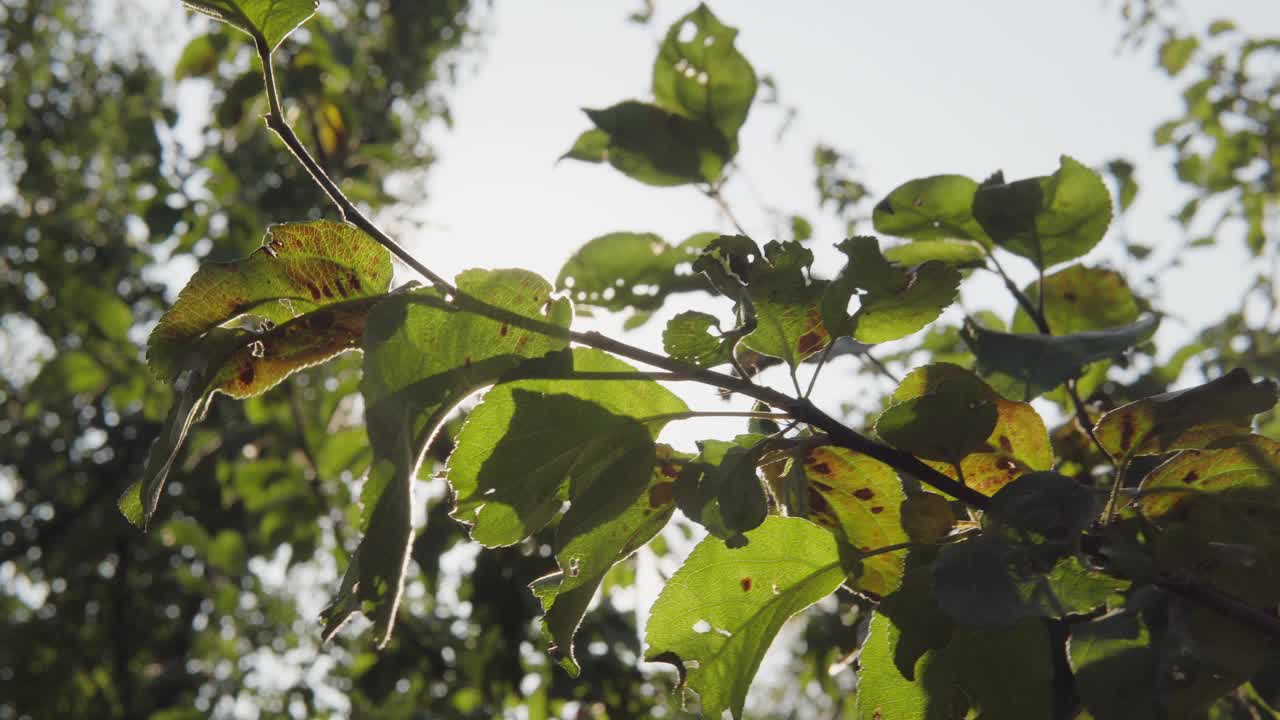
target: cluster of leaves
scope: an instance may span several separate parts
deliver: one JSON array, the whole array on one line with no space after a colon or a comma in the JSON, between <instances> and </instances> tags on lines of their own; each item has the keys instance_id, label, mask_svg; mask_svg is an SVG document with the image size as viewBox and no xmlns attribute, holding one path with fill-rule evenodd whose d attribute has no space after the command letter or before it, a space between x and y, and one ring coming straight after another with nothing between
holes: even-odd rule
<instances>
[{"instance_id":1,"label":"cluster of leaves","mask_svg":"<svg viewBox=\"0 0 1280 720\"><path fill-rule=\"evenodd\" d=\"M650 313L678 290L706 287L733 301L733 328L700 311L681 312L666 327L663 357L572 328L573 301L525 270L468 270L451 283L389 291L391 247L363 221L295 223L273 226L261 248L244 260L201 268L150 336L148 359L154 371L174 383L178 397L138 484L121 499L126 516L146 527L179 447L215 393L251 398L299 370L358 347L370 454L360 502L362 539L325 617L327 638L357 611L372 616L376 644L386 645L396 622L414 536L411 508L421 458L459 401L490 387L457 434L444 474L456 497L451 513L486 547L513 546L551 527L558 571L533 582L553 654L575 676L574 634L609 569L654 538L678 510L709 533L667 583L649 615L645 657L673 664L708 716L742 715L748 688L772 640L787 619L844 586L878 602L860 648L859 717L1049 717L1055 707L1084 708L1095 717L1194 716L1262 670L1269 645L1247 625L1273 627L1280 590L1270 565L1280 554L1280 444L1251 432L1253 417L1276 405L1276 385L1235 371L1201 387L1139 399L1093 419L1078 398L1081 383L1101 383L1107 364L1150 336L1157 322L1113 271L1071 263L1099 243L1112 219L1111 196L1096 172L1065 156L1054 174L1014 181L941 175L903 183L874 208L876 231L908 240L884 252L875 237L853 237L837 246L848 261L829 281L814 276L812 253L793 240L758 245L746 236L696 236L674 248L653 236L618 234L596 239L571 259L557 282L566 293L608 309ZM588 114L597 127L578 139L568 157L609 164L643 183L720 183L755 95L755 72L733 45L734 32L702 5L671 27L654 64L654 105L632 101ZM750 382L738 358L744 350L777 359L795 370L843 337L868 345L898 340L930 326L953 301L967 272L999 264L997 252L1030 260L1043 280L1013 292L1021 305L1008 333L970 322L961 336L973 351L969 365L931 363L904 377L867 438L827 416L807 400ZM785 428L758 425L730 440L707 439L690 455L655 442L665 423L699 414L619 354L754 398L794 421ZM1075 401L1092 454L1115 465L1108 491L1056 472L1055 445L1031 400L1060 388ZM259 3L230 1L197 5L253 36L267 73L277 43L310 13L300 0L263 15ZM1146 473L1137 470L1147 456L1166 460Z\"/></svg>"}]
</instances>

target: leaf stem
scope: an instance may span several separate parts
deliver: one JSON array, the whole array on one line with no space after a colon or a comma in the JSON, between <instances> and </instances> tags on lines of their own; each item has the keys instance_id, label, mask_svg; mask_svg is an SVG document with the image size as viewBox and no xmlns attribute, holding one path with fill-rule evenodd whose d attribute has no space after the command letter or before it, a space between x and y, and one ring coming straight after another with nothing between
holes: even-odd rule
<instances>
[{"instance_id":1,"label":"leaf stem","mask_svg":"<svg viewBox=\"0 0 1280 720\"><path fill-rule=\"evenodd\" d=\"M774 420L790 420L791 416L786 413L780 413L753 411L686 411L675 413L669 413L650 416L638 419L642 423L676 421L681 420L703 418L744 418Z\"/></svg>"},{"instance_id":2,"label":"leaf stem","mask_svg":"<svg viewBox=\"0 0 1280 720\"><path fill-rule=\"evenodd\" d=\"M731 222L738 234L749 237L750 236L736 217L732 209L722 196L718 186L712 185L701 189L703 194L714 202L727 219Z\"/></svg>"}]
</instances>

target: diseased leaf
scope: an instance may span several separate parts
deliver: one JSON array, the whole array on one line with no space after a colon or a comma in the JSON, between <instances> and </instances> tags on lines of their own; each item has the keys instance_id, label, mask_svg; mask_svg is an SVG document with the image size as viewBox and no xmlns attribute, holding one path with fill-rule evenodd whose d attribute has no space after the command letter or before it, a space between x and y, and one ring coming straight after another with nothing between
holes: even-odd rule
<instances>
[{"instance_id":1,"label":"diseased leaf","mask_svg":"<svg viewBox=\"0 0 1280 720\"><path fill-rule=\"evenodd\" d=\"M1150 473L1141 483L1135 505L1139 511L1160 529L1151 543L1158 566L1167 572L1188 572L1207 580L1229 594L1262 607L1280 601L1280 443L1256 435L1223 449L1182 451Z\"/></svg>"},{"instance_id":2,"label":"diseased leaf","mask_svg":"<svg viewBox=\"0 0 1280 720\"><path fill-rule=\"evenodd\" d=\"M1074 376L1087 364L1119 355L1153 333L1158 323L1156 316L1148 315L1133 324L1116 328L1058 336L1047 336L1035 334L1014 334L992 331L971 323L967 324L961 335L971 347L978 360L978 367L990 384L1008 398L1028 401L1048 391Z\"/></svg>"},{"instance_id":3,"label":"diseased leaf","mask_svg":"<svg viewBox=\"0 0 1280 720\"><path fill-rule=\"evenodd\" d=\"M757 88L757 77L750 63L734 45L737 30L721 23L704 3L672 25L660 47L653 69L652 87L655 99L660 106L701 122L718 130L730 146L730 157L736 152L738 132L745 121Z\"/></svg>"},{"instance_id":4,"label":"diseased leaf","mask_svg":"<svg viewBox=\"0 0 1280 720\"><path fill-rule=\"evenodd\" d=\"M248 314L259 321L280 324L327 305L383 294L388 288L392 274L390 253L370 237L353 226L331 221L280 224L270 227L261 247L245 259L224 263L202 264L149 336L147 358L150 366L159 378L172 381L181 370L182 358L204 344L209 332Z\"/></svg>"},{"instance_id":5,"label":"diseased leaf","mask_svg":"<svg viewBox=\"0 0 1280 720\"><path fill-rule=\"evenodd\" d=\"M1045 277L1043 293L1043 314L1054 336L1113 328L1133 323L1140 316L1140 307L1123 276L1116 271L1077 265L1072 265ZM1028 314L1019 307L1014 316L1011 329L1017 333L1036 333L1038 329ZM1022 291L1034 304L1041 296L1040 283L1034 281Z\"/></svg>"},{"instance_id":6,"label":"diseased leaf","mask_svg":"<svg viewBox=\"0 0 1280 720\"><path fill-rule=\"evenodd\" d=\"M990 246L991 240L978 222L974 219L972 211L974 196L979 186L976 181L962 175L939 175L909 181L896 188L875 207L872 217L875 230L881 233L920 240L958 239L975 241L985 246Z\"/></svg>"},{"instance_id":7,"label":"diseased leaf","mask_svg":"<svg viewBox=\"0 0 1280 720\"><path fill-rule=\"evenodd\" d=\"M1110 194L1097 172L1066 156L1062 156L1059 169L1052 175L1005 183L1001 174L983 183L975 193L972 210L974 216L997 245L1029 259L1042 269L1084 255L1100 241L1110 223L1112 214Z\"/></svg>"},{"instance_id":8,"label":"diseased leaf","mask_svg":"<svg viewBox=\"0 0 1280 720\"><path fill-rule=\"evenodd\" d=\"M226 23L253 36L259 35L266 40L268 47L273 50L296 28L313 15L318 5L318 0L183 0L184 5L192 10Z\"/></svg>"},{"instance_id":9,"label":"diseased leaf","mask_svg":"<svg viewBox=\"0 0 1280 720\"><path fill-rule=\"evenodd\" d=\"M1012 481L1032 471L1047 470L1053 465L1054 455L1047 429L1039 413L1028 403L996 398L993 402L997 418L994 428L984 442L959 461L966 485L986 495L991 495ZM959 479L954 467L946 462L926 461L933 468L953 479Z\"/></svg>"},{"instance_id":10,"label":"diseased leaf","mask_svg":"<svg viewBox=\"0 0 1280 720\"><path fill-rule=\"evenodd\" d=\"M876 433L890 445L925 459L941 461L956 464L983 444L995 428L999 416L993 400L964 393L946 392L925 395L892 405L880 414L876 422Z\"/></svg>"},{"instance_id":11,"label":"diseased leaf","mask_svg":"<svg viewBox=\"0 0 1280 720\"><path fill-rule=\"evenodd\" d=\"M657 310L671 293L707 290L706 280L692 271L691 265L709 243L718 236L714 233L698 233L673 247L652 233L611 233L593 239L578 250L562 267L556 281L557 288L571 292L578 305L589 305L616 311L632 308L638 310Z\"/></svg>"},{"instance_id":12,"label":"diseased leaf","mask_svg":"<svg viewBox=\"0 0 1280 720\"><path fill-rule=\"evenodd\" d=\"M370 314L363 342L365 357L361 389L366 405L365 417L373 459L361 498L365 534L345 574L336 599L323 611L325 640L332 637L353 612L360 609L373 617L377 644L384 647L390 637L402 589L413 532L411 522L412 484L425 448L454 406L472 392L493 382L525 361L565 347L568 335L554 337L503 319L494 319L466 309L473 298L527 321L567 329L572 311L568 300L550 300L552 289L544 279L524 270L469 271L460 274L455 284L465 296L456 300L464 309L453 308L434 288L390 296Z\"/></svg>"},{"instance_id":13,"label":"diseased leaf","mask_svg":"<svg viewBox=\"0 0 1280 720\"><path fill-rule=\"evenodd\" d=\"M833 446L820 446L811 450L804 456L803 471L808 477L808 518L833 532L854 551L864 552L909 541L900 514L905 499L900 479L891 467L865 455ZM851 587L878 596L885 596L897 589L903 575L903 553L883 553L862 559L848 583Z\"/></svg>"},{"instance_id":14,"label":"diseased leaf","mask_svg":"<svg viewBox=\"0 0 1280 720\"><path fill-rule=\"evenodd\" d=\"M714 182L720 178L725 164L733 156L729 144L714 127L655 106L635 101L626 101L604 109L584 110L595 126L610 137L604 156L612 166L637 181L656 186L669 186L700 182ZM590 142L598 143L599 139L594 136Z\"/></svg>"},{"instance_id":15,"label":"diseased leaf","mask_svg":"<svg viewBox=\"0 0 1280 720\"><path fill-rule=\"evenodd\" d=\"M758 528L747 534L748 545L733 550L714 537L703 540L669 581L653 606L646 629L646 660L667 662L675 665L688 685L699 693L705 717L719 717L726 708L741 719L748 688L773 638L787 619L833 592L846 577L834 536L803 519L771 516Z\"/></svg>"},{"instance_id":16,"label":"diseased leaf","mask_svg":"<svg viewBox=\"0 0 1280 720\"><path fill-rule=\"evenodd\" d=\"M1205 448L1216 442L1249 434L1253 416L1271 409L1277 402L1277 384L1270 378L1253 382L1245 370L1237 368L1223 376L1197 387L1161 394L1133 402L1108 412L1099 419L1094 432L1100 444L1116 459L1131 455L1160 454L1176 450Z\"/></svg>"}]
</instances>

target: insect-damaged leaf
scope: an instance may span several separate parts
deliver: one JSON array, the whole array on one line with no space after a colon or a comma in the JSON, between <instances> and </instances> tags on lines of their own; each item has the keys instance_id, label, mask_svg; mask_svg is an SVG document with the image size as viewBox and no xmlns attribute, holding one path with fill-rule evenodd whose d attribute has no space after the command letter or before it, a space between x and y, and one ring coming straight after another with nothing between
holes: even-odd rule
<instances>
[{"instance_id":1,"label":"insect-damaged leaf","mask_svg":"<svg viewBox=\"0 0 1280 720\"><path fill-rule=\"evenodd\" d=\"M231 25L253 36L260 36L266 41L269 48L274 50L285 37L314 14L318 4L317 0L183 0L183 4L190 9Z\"/></svg>"},{"instance_id":2,"label":"insect-damaged leaf","mask_svg":"<svg viewBox=\"0 0 1280 720\"><path fill-rule=\"evenodd\" d=\"M1260 606L1280 601L1280 443L1256 435L1222 449L1182 451L1150 473L1140 484L1136 507L1161 530L1151 543L1158 565L1167 572L1188 572L1209 581L1227 593Z\"/></svg>"},{"instance_id":3,"label":"insect-damaged leaf","mask_svg":"<svg viewBox=\"0 0 1280 720\"><path fill-rule=\"evenodd\" d=\"M958 271L942 262L930 260L911 268L904 269L892 264L880 253L877 238L860 236L848 239L837 246L848 258L848 263L828 286L821 300L821 313L824 321L835 335L851 334L856 340L867 343L887 342L910 335L937 319L942 310L954 301L961 277ZM850 300L857 290L862 290L859 310L850 318L847 311Z\"/></svg>"},{"instance_id":4,"label":"insect-damaged leaf","mask_svg":"<svg viewBox=\"0 0 1280 720\"><path fill-rule=\"evenodd\" d=\"M905 498L899 478L891 467L866 455L833 446L820 446L809 451L804 455L803 470L808 479L808 494L809 519L827 528L856 552L865 552L909 541L899 513ZM879 596L893 592L901 581L903 569L903 552L877 554L861 560L848 581L851 587Z\"/></svg>"},{"instance_id":5,"label":"insect-damaged leaf","mask_svg":"<svg viewBox=\"0 0 1280 720\"><path fill-rule=\"evenodd\" d=\"M1101 445L1116 459L1131 455L1160 454L1176 450L1204 448L1217 441L1249 434L1253 416L1272 408L1277 400L1277 387L1274 381L1267 379L1252 382L1246 370L1236 369L1201 386L1157 395L1130 403L1107 413L1097 422L1094 432Z\"/></svg>"},{"instance_id":6,"label":"insect-damaged leaf","mask_svg":"<svg viewBox=\"0 0 1280 720\"><path fill-rule=\"evenodd\" d=\"M1074 376L1087 364L1119 355L1153 333L1158 323L1156 316L1149 315L1132 324L1112 329L1057 336L1047 336L1036 334L1013 334L993 331L971 323L967 324L961 334L977 357L979 370L990 384L1008 398L1028 401L1054 388Z\"/></svg>"},{"instance_id":7,"label":"insect-damaged leaf","mask_svg":"<svg viewBox=\"0 0 1280 720\"><path fill-rule=\"evenodd\" d=\"M718 236L714 233L697 233L674 247L655 234L620 232L598 236L582 246L562 267L556 281L557 288L571 292L578 305L588 305L618 311L630 308L640 312L659 309L671 293L708 289L706 280L691 270L691 265L707 245Z\"/></svg>"},{"instance_id":8,"label":"insect-damaged leaf","mask_svg":"<svg viewBox=\"0 0 1280 720\"><path fill-rule=\"evenodd\" d=\"M567 333L561 336L554 328L567 328L572 310L567 300L549 300L552 288L545 280L525 270L471 270L458 275L457 288L465 295L455 299L458 309L432 288L391 296L371 313L363 343L365 355L361 388L366 404L366 423L373 459L362 495L364 536L349 565L336 598L322 613L325 622L324 637L329 639L357 609L371 615L375 623L376 643L382 647L389 639L403 585L411 539L412 482L426 446L453 407L472 392L491 383L526 360L567 346ZM486 317L476 300L508 315L501 318ZM538 324L542 331L522 326L522 322Z\"/></svg>"},{"instance_id":9,"label":"insect-damaged leaf","mask_svg":"<svg viewBox=\"0 0 1280 720\"><path fill-rule=\"evenodd\" d=\"M672 318L663 333L664 350L673 358L703 367L709 367L730 361L736 338L731 334L719 333L719 321L715 316L696 311L685 311ZM710 330L716 327L717 334L713 335Z\"/></svg>"},{"instance_id":10,"label":"insect-damaged leaf","mask_svg":"<svg viewBox=\"0 0 1280 720\"><path fill-rule=\"evenodd\" d=\"M660 47L653 69L652 87L655 99L663 107L716 128L729 144L732 152L736 152L738 132L745 121L757 88L757 77L750 63L734 45L737 30L721 23L704 3L672 25Z\"/></svg>"},{"instance_id":11,"label":"insect-damaged leaf","mask_svg":"<svg viewBox=\"0 0 1280 720\"><path fill-rule=\"evenodd\" d=\"M673 575L654 604L646 628L646 660L675 664L689 686L700 694L704 717L719 717L726 708L741 719L748 688L771 641L787 619L833 592L846 576L834 536L803 519L770 516L759 528L747 534L748 545L732 550L717 538L708 538L696 546L681 568Z\"/></svg>"},{"instance_id":12,"label":"insect-damaged leaf","mask_svg":"<svg viewBox=\"0 0 1280 720\"><path fill-rule=\"evenodd\" d=\"M1110 224L1112 213L1110 192L1095 171L1064 155L1060 160L1060 168L1052 175L1005 183L1001 173L983 183L975 193L972 210L974 216L997 245L1029 259L1042 269L1084 255L1100 241Z\"/></svg>"},{"instance_id":13,"label":"insect-damaged leaf","mask_svg":"<svg viewBox=\"0 0 1280 720\"><path fill-rule=\"evenodd\" d=\"M171 381L182 369L183 358L200 347L210 331L245 315L279 325L320 307L385 293L393 276L389 252L361 230L332 220L271 226L261 247L246 258L226 263L202 264L149 336L147 362L158 377Z\"/></svg>"},{"instance_id":14,"label":"insect-damaged leaf","mask_svg":"<svg viewBox=\"0 0 1280 720\"><path fill-rule=\"evenodd\" d=\"M939 175L909 181L896 188L874 208L872 218L875 230L880 233L919 240L938 240L949 239L972 240L989 247L992 241L973 216L972 209L974 196L980 184L962 175ZM982 248L978 247L978 258L982 258Z\"/></svg>"},{"instance_id":15,"label":"insect-damaged leaf","mask_svg":"<svg viewBox=\"0 0 1280 720\"><path fill-rule=\"evenodd\" d=\"M604 109L586 109L586 113L598 130L609 137L602 156L599 151L600 137L593 135L584 140L581 136L565 157L593 162L601 158L631 178L649 185L668 186L700 182L713 182L719 179L727 162L733 156L729 144L716 128L656 106L636 101L626 101Z\"/></svg>"}]
</instances>

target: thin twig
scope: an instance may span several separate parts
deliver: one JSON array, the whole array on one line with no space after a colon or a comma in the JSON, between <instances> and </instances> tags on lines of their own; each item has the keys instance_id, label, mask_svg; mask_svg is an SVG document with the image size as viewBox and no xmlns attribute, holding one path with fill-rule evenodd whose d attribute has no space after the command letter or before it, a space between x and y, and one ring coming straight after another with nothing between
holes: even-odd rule
<instances>
[{"instance_id":1,"label":"thin twig","mask_svg":"<svg viewBox=\"0 0 1280 720\"><path fill-rule=\"evenodd\" d=\"M809 398L815 388L818 377L829 358L835 345L835 340L833 337L825 347L821 356L817 362L816 366L806 389L803 394L803 398Z\"/></svg>"},{"instance_id":2,"label":"thin twig","mask_svg":"<svg viewBox=\"0 0 1280 720\"><path fill-rule=\"evenodd\" d=\"M710 186L700 188L703 194L714 202L740 235L749 236L743 226L738 220L730 207L721 194L718 186Z\"/></svg>"}]
</instances>

